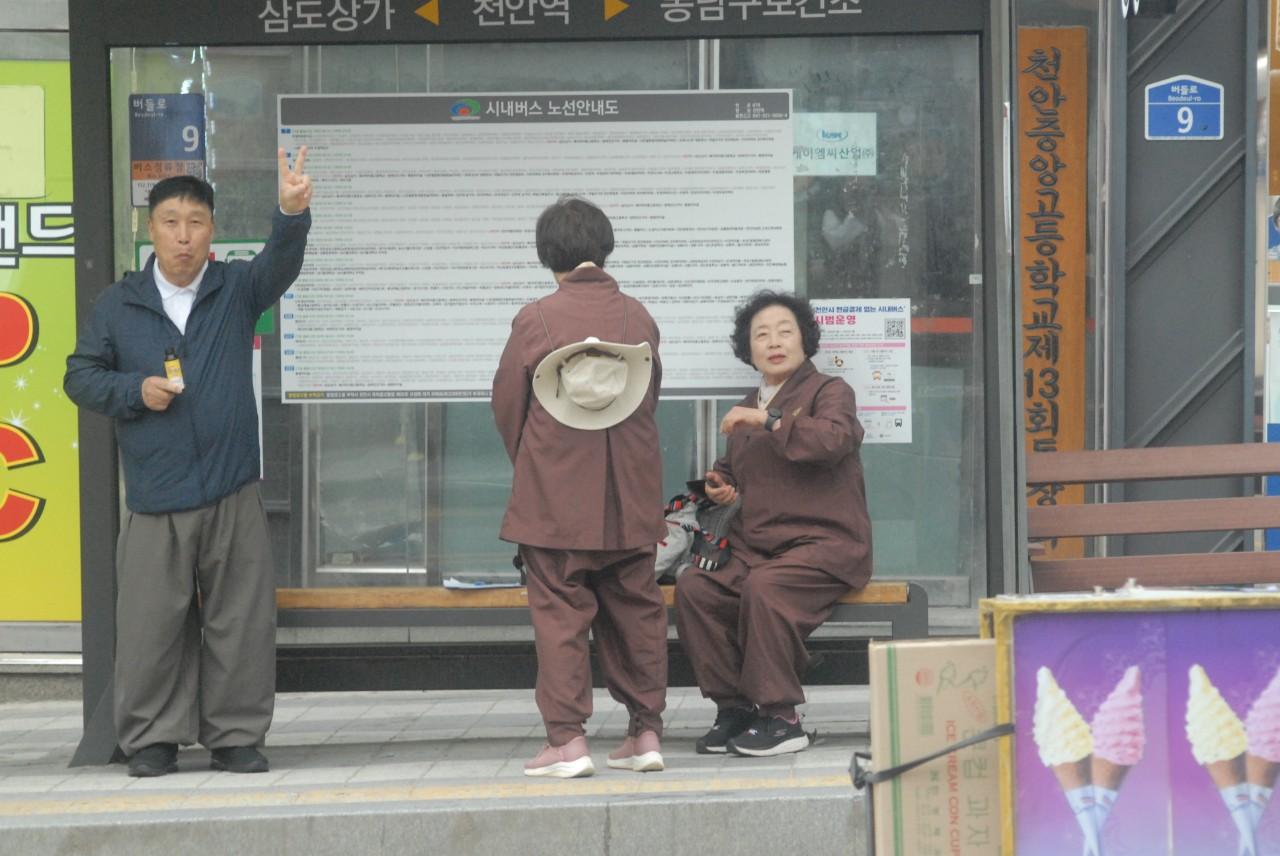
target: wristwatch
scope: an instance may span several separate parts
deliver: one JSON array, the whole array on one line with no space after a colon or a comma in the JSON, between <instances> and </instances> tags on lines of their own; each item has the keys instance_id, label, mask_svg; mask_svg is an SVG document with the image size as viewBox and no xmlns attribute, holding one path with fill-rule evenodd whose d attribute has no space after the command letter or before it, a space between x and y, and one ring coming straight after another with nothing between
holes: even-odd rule
<instances>
[{"instance_id":1,"label":"wristwatch","mask_svg":"<svg viewBox=\"0 0 1280 856\"><path fill-rule=\"evenodd\" d=\"M772 407L767 410L767 416L763 428L768 432L772 432L774 427L781 419L783 414L779 408Z\"/></svg>"}]
</instances>

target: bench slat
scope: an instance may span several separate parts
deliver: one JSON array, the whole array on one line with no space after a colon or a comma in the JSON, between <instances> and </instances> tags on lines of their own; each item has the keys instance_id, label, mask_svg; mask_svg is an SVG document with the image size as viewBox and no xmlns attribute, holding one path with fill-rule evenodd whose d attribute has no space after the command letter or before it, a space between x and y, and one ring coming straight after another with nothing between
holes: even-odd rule
<instances>
[{"instance_id":1,"label":"bench slat","mask_svg":"<svg viewBox=\"0 0 1280 856\"><path fill-rule=\"evenodd\" d=\"M519 608L528 606L527 589L523 587L468 590L460 590L432 586L411 588L389 587L292 589L277 589L277 606L281 609L401 609L424 608ZM860 591L847 593L838 602L842 604L902 604L908 601L908 584L904 582L872 582ZM667 606L673 605L674 586L661 586Z\"/></svg>"},{"instance_id":2,"label":"bench slat","mask_svg":"<svg viewBox=\"0 0 1280 856\"><path fill-rule=\"evenodd\" d=\"M1035 453L1027 455L1027 483L1032 484L1059 483L1063 484L1138 481L1161 479L1249 476L1280 474L1280 444L1264 443L1235 444Z\"/></svg>"},{"instance_id":3,"label":"bench slat","mask_svg":"<svg viewBox=\"0 0 1280 856\"><path fill-rule=\"evenodd\" d=\"M1028 538L1044 538L1131 534L1152 534L1280 527L1280 497L1222 498L1058 505L1029 508L1027 514Z\"/></svg>"},{"instance_id":4,"label":"bench slat","mask_svg":"<svg viewBox=\"0 0 1280 856\"><path fill-rule=\"evenodd\" d=\"M1280 582L1280 552L1221 552L1217 553L1148 555L1073 559L1031 559L1031 565L1036 592L1056 592L1090 590L1096 585L1111 588L1122 586L1130 578L1146 586L1232 585Z\"/></svg>"}]
</instances>

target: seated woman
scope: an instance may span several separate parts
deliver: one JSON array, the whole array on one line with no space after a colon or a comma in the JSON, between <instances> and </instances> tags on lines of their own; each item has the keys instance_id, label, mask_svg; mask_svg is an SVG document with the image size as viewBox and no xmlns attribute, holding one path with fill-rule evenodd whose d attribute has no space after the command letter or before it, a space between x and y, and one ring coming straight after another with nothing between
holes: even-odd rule
<instances>
[{"instance_id":1,"label":"seated woman","mask_svg":"<svg viewBox=\"0 0 1280 856\"><path fill-rule=\"evenodd\" d=\"M518 544L525 571L537 659L536 703L546 729L547 743L524 767L525 775L571 778L595 773L583 726L593 711L588 632L593 633L605 686L630 714L626 739L608 758L609 767L642 772L663 770L660 742L667 678L667 610L655 577L655 544L667 531L662 515L660 452L655 414L662 377L658 328L643 304L623 292L603 267L615 244L609 217L587 200L565 196L542 212L536 226L537 257L552 273L558 288L517 312L493 382L492 409L514 469L512 491L499 537Z\"/></svg>"},{"instance_id":2,"label":"seated woman","mask_svg":"<svg viewBox=\"0 0 1280 856\"><path fill-rule=\"evenodd\" d=\"M844 380L819 373L809 358L816 354L820 331L806 299L762 290L737 311L732 339L735 356L761 371L761 385L727 413L719 429L728 436L726 453L706 475L706 495L721 505L741 498L742 506L730 530L731 558L718 570L689 569L678 580L676 594L678 632L703 695L717 702L716 724L696 744L697 752L767 756L800 751L810 744L795 707L805 700L800 678L809 660L804 641L830 614L836 601L849 590L864 587L871 574L871 533L859 450L864 432L856 416L854 392Z\"/></svg>"}]
</instances>

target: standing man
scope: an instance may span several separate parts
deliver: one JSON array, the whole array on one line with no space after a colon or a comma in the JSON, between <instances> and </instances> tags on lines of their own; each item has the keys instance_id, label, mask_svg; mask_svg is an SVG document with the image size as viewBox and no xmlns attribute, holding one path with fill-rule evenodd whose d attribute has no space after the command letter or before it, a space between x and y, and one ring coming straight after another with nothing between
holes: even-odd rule
<instances>
[{"instance_id":1,"label":"standing man","mask_svg":"<svg viewBox=\"0 0 1280 856\"><path fill-rule=\"evenodd\" d=\"M250 375L256 319L279 299L300 273L310 222L311 180L304 172L306 147L300 148L292 169L279 149L279 205L265 249L249 262L209 262L214 226L214 189L199 177L179 176L158 181L149 196L149 233L155 254L143 270L126 276L102 292L68 362L63 386L74 403L113 418L123 464L128 512L118 537L114 715L118 744L128 759L128 775L144 777L176 772L177 747L198 742L212 750L211 768L242 773L265 772L270 766L260 750L272 718L275 687L275 583L261 490L257 411Z\"/></svg>"}]
</instances>

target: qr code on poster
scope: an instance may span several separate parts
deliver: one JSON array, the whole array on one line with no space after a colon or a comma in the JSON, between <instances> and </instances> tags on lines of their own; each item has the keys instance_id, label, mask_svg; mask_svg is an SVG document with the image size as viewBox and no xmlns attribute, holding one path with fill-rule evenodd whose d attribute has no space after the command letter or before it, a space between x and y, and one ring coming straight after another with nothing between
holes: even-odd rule
<instances>
[{"instance_id":1,"label":"qr code on poster","mask_svg":"<svg viewBox=\"0 0 1280 856\"><path fill-rule=\"evenodd\" d=\"M905 338L905 319L885 319L885 339L901 339Z\"/></svg>"}]
</instances>

